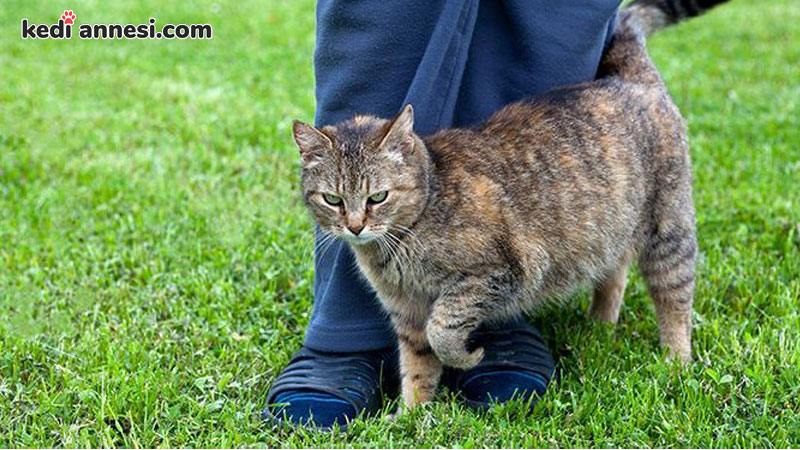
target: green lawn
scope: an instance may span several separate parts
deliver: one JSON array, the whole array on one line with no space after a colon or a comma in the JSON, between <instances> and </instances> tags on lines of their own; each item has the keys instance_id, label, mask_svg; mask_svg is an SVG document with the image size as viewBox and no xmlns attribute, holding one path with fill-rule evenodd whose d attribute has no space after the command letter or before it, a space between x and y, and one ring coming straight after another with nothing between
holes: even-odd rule
<instances>
[{"instance_id":1,"label":"green lawn","mask_svg":"<svg viewBox=\"0 0 800 450\"><path fill-rule=\"evenodd\" d=\"M272 380L300 345L309 314L312 278L311 225L298 195L299 166L289 132L292 119L311 119L313 112L313 1L104 2L96 0L71 4L79 23L144 23L152 16L162 23L212 23L212 41L87 41L21 40L20 20L51 24L65 7L61 2L10 0L0 9L0 388L0 447L171 446L213 447L276 446L489 446L670 446L800 446L800 26L800 4L795 0L741 0L653 38L650 50L690 125L700 246L695 322L694 363L682 372L662 361L655 318L641 278L633 275L618 327L598 325L585 318L587 296L535 318L558 357L561 376L531 416L518 415L519 404L497 407L484 415L467 411L447 395L393 423L385 416L355 423L344 434L272 430L256 418Z\"/></svg>"}]
</instances>

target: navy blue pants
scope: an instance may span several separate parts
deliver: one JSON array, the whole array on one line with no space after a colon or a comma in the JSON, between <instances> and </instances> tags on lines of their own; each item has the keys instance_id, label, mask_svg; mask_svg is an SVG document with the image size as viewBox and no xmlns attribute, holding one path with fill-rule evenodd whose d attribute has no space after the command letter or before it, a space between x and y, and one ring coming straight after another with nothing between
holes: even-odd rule
<instances>
[{"instance_id":1,"label":"navy blue pants","mask_svg":"<svg viewBox=\"0 0 800 450\"><path fill-rule=\"evenodd\" d=\"M554 87L594 79L603 50L611 35L620 0L408 0L399 1L320 0L317 6L317 38L314 60L316 80L316 124L321 126L345 120L357 113L389 118L397 114L404 104L411 103L415 110L415 130L424 136L441 128L467 126L483 120L508 103L542 93ZM395 345L396 340L387 319L369 286L360 276L349 248L340 242L323 250L316 248L315 269L314 307L305 345L320 351L345 352L374 350Z\"/></svg>"}]
</instances>

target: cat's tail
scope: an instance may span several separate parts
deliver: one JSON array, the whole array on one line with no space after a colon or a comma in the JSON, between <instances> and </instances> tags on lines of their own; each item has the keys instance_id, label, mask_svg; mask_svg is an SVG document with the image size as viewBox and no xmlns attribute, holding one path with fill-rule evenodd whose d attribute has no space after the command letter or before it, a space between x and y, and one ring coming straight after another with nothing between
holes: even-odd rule
<instances>
[{"instance_id":1,"label":"cat's tail","mask_svg":"<svg viewBox=\"0 0 800 450\"><path fill-rule=\"evenodd\" d=\"M645 43L646 37L659 30L686 19L700 15L709 9L728 0L635 0L620 10L618 21L614 34L598 70L598 78L609 76L618 76L624 80L647 83L661 83L660 75L647 54Z\"/></svg>"},{"instance_id":2,"label":"cat's tail","mask_svg":"<svg viewBox=\"0 0 800 450\"><path fill-rule=\"evenodd\" d=\"M687 19L701 15L710 9L729 0L636 0L622 9L621 14L635 17L638 21L642 32L648 36L661 29Z\"/></svg>"}]
</instances>

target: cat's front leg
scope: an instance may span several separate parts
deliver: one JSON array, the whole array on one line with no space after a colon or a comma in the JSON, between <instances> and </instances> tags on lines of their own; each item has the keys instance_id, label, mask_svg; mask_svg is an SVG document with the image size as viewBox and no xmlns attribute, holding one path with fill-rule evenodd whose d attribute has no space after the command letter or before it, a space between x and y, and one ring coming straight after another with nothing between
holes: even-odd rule
<instances>
[{"instance_id":1,"label":"cat's front leg","mask_svg":"<svg viewBox=\"0 0 800 450\"><path fill-rule=\"evenodd\" d=\"M399 340L401 386L403 403L406 408L411 408L419 404L429 401L435 393L442 371L442 366L428 342L424 330L424 322L398 312L392 312L391 317Z\"/></svg>"},{"instance_id":2,"label":"cat's front leg","mask_svg":"<svg viewBox=\"0 0 800 450\"><path fill-rule=\"evenodd\" d=\"M469 336L488 316L497 306L498 297L489 286L490 284L485 276L469 276L445 291L434 303L430 316L426 325L426 336L435 354L444 365L462 369L472 368L483 359L483 348L469 349L467 345Z\"/></svg>"}]
</instances>

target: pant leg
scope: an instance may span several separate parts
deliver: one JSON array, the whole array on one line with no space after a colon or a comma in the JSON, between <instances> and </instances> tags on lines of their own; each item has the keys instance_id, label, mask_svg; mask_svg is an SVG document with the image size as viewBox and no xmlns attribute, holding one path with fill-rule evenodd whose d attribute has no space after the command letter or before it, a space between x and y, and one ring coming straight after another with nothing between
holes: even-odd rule
<instances>
[{"instance_id":1,"label":"pant leg","mask_svg":"<svg viewBox=\"0 0 800 450\"><path fill-rule=\"evenodd\" d=\"M621 0L574 0L564 1L542 0L481 0L474 33L452 122L456 126L467 126L484 120L506 104L528 97L539 95L555 87L594 80L604 48L612 36L617 9Z\"/></svg>"},{"instance_id":2,"label":"pant leg","mask_svg":"<svg viewBox=\"0 0 800 450\"><path fill-rule=\"evenodd\" d=\"M550 0L412 0L377 2L350 0L320 0L317 7L317 43L315 61L317 110L315 120L318 125L333 124L360 112L390 118L408 102L415 106L415 130L423 135L445 127L469 125L484 119L507 103L543 92L556 85L589 80L594 78L618 0L581 0L554 3ZM351 250L341 242L334 242L315 250L315 270L314 309L306 336L306 345L320 351L366 351L395 345L395 339L387 320L367 283L360 277Z\"/></svg>"}]
</instances>

